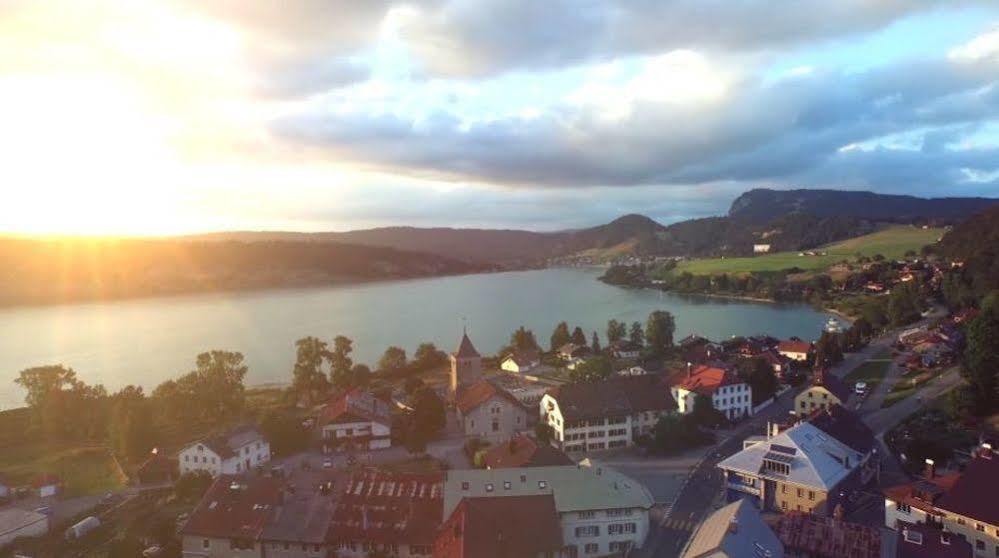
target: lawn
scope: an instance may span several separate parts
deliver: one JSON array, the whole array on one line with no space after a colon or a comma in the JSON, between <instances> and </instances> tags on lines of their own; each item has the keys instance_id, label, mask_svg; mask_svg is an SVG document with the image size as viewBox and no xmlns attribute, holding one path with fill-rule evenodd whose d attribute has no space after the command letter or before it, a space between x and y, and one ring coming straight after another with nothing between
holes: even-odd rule
<instances>
[{"instance_id":1,"label":"lawn","mask_svg":"<svg viewBox=\"0 0 999 558\"><path fill-rule=\"evenodd\" d=\"M939 228L922 229L910 226L894 226L877 232L831 244L813 251L826 255L810 256L802 256L797 252L783 252L753 257L700 259L681 262L674 272L687 272L700 275L709 274L778 271L797 268L807 271L824 270L836 263L846 260L853 261L858 255L869 256L880 254L890 259L900 258L909 250L918 252L921 247L933 243L942 236L944 230Z\"/></svg>"},{"instance_id":2,"label":"lawn","mask_svg":"<svg viewBox=\"0 0 999 558\"><path fill-rule=\"evenodd\" d=\"M65 493L69 497L98 493L122 487L125 480L119 475L109 452L106 448L99 446L68 446L64 444L53 444L41 442L36 442L5 448L0 454L0 469L18 485L27 485L39 473L52 473L61 477L66 484Z\"/></svg>"},{"instance_id":3,"label":"lawn","mask_svg":"<svg viewBox=\"0 0 999 558\"><path fill-rule=\"evenodd\" d=\"M883 379L889 368L892 362L890 349L885 349L846 375L844 382L852 388L856 382L866 382L867 386L868 392L872 391Z\"/></svg>"}]
</instances>

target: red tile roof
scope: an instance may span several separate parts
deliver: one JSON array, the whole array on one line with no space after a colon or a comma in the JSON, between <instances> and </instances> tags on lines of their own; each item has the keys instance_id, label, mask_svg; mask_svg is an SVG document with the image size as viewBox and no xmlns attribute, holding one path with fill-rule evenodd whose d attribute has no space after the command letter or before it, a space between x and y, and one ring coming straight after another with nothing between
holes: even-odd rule
<instances>
[{"instance_id":1,"label":"red tile roof","mask_svg":"<svg viewBox=\"0 0 999 558\"><path fill-rule=\"evenodd\" d=\"M369 470L352 476L346 485L333 515L331 536L335 542L354 542L359 543L432 545L443 517L443 474L414 474L392 473Z\"/></svg>"},{"instance_id":2,"label":"red tile roof","mask_svg":"<svg viewBox=\"0 0 999 558\"><path fill-rule=\"evenodd\" d=\"M514 396L485 379L480 379L474 383L461 389L458 394L456 400L456 405L458 409L462 414L466 414L481 405L496 397L500 397L508 400L519 406L522 404Z\"/></svg>"},{"instance_id":3,"label":"red tile roof","mask_svg":"<svg viewBox=\"0 0 999 558\"><path fill-rule=\"evenodd\" d=\"M442 528L434 547L433 558L519 558L534 557L541 553L558 551L562 546L562 529L552 494L541 495L463 498Z\"/></svg>"},{"instance_id":4,"label":"red tile roof","mask_svg":"<svg viewBox=\"0 0 999 558\"><path fill-rule=\"evenodd\" d=\"M781 341L778 345L778 351L782 353L784 352L799 353L809 353L812 348L811 344L805 341L799 341L790 340L786 341Z\"/></svg>"},{"instance_id":5,"label":"red tile roof","mask_svg":"<svg viewBox=\"0 0 999 558\"><path fill-rule=\"evenodd\" d=\"M907 504L912 507L934 515L943 515L936 509L935 502L939 501L941 495L950 490L960 477L960 473L952 473L948 474L938 475L931 478L921 478L913 482L890 487L883 490L884 495L894 502Z\"/></svg>"},{"instance_id":6,"label":"red tile roof","mask_svg":"<svg viewBox=\"0 0 999 558\"><path fill-rule=\"evenodd\" d=\"M978 456L970 461L960 477L948 491L937 501L937 507L994 526L999 526L999 508L996 504L999 500L999 456L992 451L982 449Z\"/></svg>"},{"instance_id":7,"label":"red tile roof","mask_svg":"<svg viewBox=\"0 0 999 558\"><path fill-rule=\"evenodd\" d=\"M528 436L519 434L508 442L496 445L485 453L482 464L491 469L533 466L543 466L566 465L575 464L563 452L544 444L540 444Z\"/></svg>"},{"instance_id":8,"label":"red tile roof","mask_svg":"<svg viewBox=\"0 0 999 558\"><path fill-rule=\"evenodd\" d=\"M391 413L388 404L370 394L359 389L353 389L331 400L323 409L318 422L319 426L336 423L370 421L388 426L391 422Z\"/></svg>"},{"instance_id":9,"label":"red tile roof","mask_svg":"<svg viewBox=\"0 0 999 558\"><path fill-rule=\"evenodd\" d=\"M251 479L244 479L231 475L220 475L205 494L181 530L181 534L210 537L257 540L282 501L282 487L280 480L269 477L255 477Z\"/></svg>"},{"instance_id":10,"label":"red tile roof","mask_svg":"<svg viewBox=\"0 0 999 558\"><path fill-rule=\"evenodd\" d=\"M711 395L718 389L724 386L743 383L736 373L730 369L719 365L699 365L693 367L689 375L681 378L677 386L688 391L705 395Z\"/></svg>"},{"instance_id":11,"label":"red tile roof","mask_svg":"<svg viewBox=\"0 0 999 558\"><path fill-rule=\"evenodd\" d=\"M775 531L787 551L794 555L806 555L815 558L881 558L881 534L879 529L867 526L801 512L792 511L780 517Z\"/></svg>"}]
</instances>

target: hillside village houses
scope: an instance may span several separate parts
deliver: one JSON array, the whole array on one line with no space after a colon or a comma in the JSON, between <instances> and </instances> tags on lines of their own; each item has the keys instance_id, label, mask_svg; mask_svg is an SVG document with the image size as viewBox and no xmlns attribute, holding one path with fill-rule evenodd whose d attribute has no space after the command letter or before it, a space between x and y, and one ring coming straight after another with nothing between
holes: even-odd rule
<instances>
[{"instance_id":1,"label":"hillside village houses","mask_svg":"<svg viewBox=\"0 0 999 558\"><path fill-rule=\"evenodd\" d=\"M192 443L181 450L178 457L181 474L198 471L206 471L214 477L221 474L232 475L249 471L270 461L270 445L256 427L251 425L244 425L222 434Z\"/></svg>"},{"instance_id":2,"label":"hillside village houses","mask_svg":"<svg viewBox=\"0 0 999 558\"><path fill-rule=\"evenodd\" d=\"M356 448L375 449L389 448L391 444L391 410L389 404L360 389L353 389L335 398L325 406L319 416L316 426L320 429L325 446L347 446Z\"/></svg>"},{"instance_id":3,"label":"hillside village houses","mask_svg":"<svg viewBox=\"0 0 999 558\"><path fill-rule=\"evenodd\" d=\"M792 339L792 340L781 341L777 346L777 350L779 354L791 360L799 362L803 362L807 361L813 349L811 343L804 341Z\"/></svg>"},{"instance_id":4,"label":"hillside village houses","mask_svg":"<svg viewBox=\"0 0 999 558\"><path fill-rule=\"evenodd\" d=\"M652 495L642 484L611 468L584 459L577 465L521 468L452 470L447 472L444 484L444 515L449 517L463 499L483 497L505 497L553 495L562 533L563 548L556 556L568 558L609 555L644 545L650 526L649 511L655 503Z\"/></svg>"},{"instance_id":5,"label":"hillside village houses","mask_svg":"<svg viewBox=\"0 0 999 558\"><path fill-rule=\"evenodd\" d=\"M693 411L697 394L710 397L713 407L731 420L751 416L753 408L751 386L742 380L732 368L720 362L712 365L698 365L689 370L688 374L671 388L672 396L676 403L678 412L686 415Z\"/></svg>"},{"instance_id":6,"label":"hillside village houses","mask_svg":"<svg viewBox=\"0 0 999 558\"><path fill-rule=\"evenodd\" d=\"M536 370L540 365L540 354L536 351L515 351L503 359L500 366L502 370L515 373L528 373Z\"/></svg>"},{"instance_id":7,"label":"hillside village houses","mask_svg":"<svg viewBox=\"0 0 999 558\"><path fill-rule=\"evenodd\" d=\"M677 405L659 376L643 375L639 376L618 376L599 382L568 384L554 388L542 398L541 405L542 420L553 430L553 443L567 452L597 451L632 446L637 435L650 433L660 416L674 412Z\"/></svg>"}]
</instances>

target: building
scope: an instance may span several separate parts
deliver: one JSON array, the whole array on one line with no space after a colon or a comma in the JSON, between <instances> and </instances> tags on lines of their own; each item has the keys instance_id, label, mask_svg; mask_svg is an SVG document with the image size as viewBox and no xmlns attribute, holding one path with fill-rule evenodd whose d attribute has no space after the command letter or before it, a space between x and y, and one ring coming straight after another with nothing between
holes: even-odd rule
<instances>
[{"instance_id":1,"label":"building","mask_svg":"<svg viewBox=\"0 0 999 558\"><path fill-rule=\"evenodd\" d=\"M704 520L695 530L681 558L780 558L784 556L782 543L770 527L764 522L758 509L746 500L740 499L717 510Z\"/></svg>"},{"instance_id":2,"label":"building","mask_svg":"<svg viewBox=\"0 0 999 558\"><path fill-rule=\"evenodd\" d=\"M389 473L370 470L351 476L340 495L331 524L330 538L333 542L337 558L365 558L371 553L380 551L399 558L431 556L437 533L442 523L442 474L419 474Z\"/></svg>"},{"instance_id":3,"label":"building","mask_svg":"<svg viewBox=\"0 0 999 558\"><path fill-rule=\"evenodd\" d=\"M254 425L245 425L224 433L190 444L181 450L178 457L180 473L184 474L197 471L206 471L214 477L221 474L232 475L247 472L256 467L260 467L270 461L270 445Z\"/></svg>"},{"instance_id":4,"label":"building","mask_svg":"<svg viewBox=\"0 0 999 558\"><path fill-rule=\"evenodd\" d=\"M550 390L541 401L540 410L543 421L551 427L553 434L552 443L567 452L585 452L631 446L638 435L650 433L660 416L674 412L677 407L667 388L658 376L618 376L603 381L562 385Z\"/></svg>"},{"instance_id":5,"label":"building","mask_svg":"<svg viewBox=\"0 0 999 558\"><path fill-rule=\"evenodd\" d=\"M49 529L49 517L42 513L11 507L0 509L0 550L19 537L38 537L46 535Z\"/></svg>"},{"instance_id":6,"label":"building","mask_svg":"<svg viewBox=\"0 0 999 558\"><path fill-rule=\"evenodd\" d=\"M638 482L610 468L585 460L578 465L563 466L480 470L448 470L444 485L444 514L449 517L463 499L485 497L553 496L559 519L564 547L558 556L571 558L623 553L630 549L642 546L649 531L649 510L655 503L648 490Z\"/></svg>"},{"instance_id":7,"label":"building","mask_svg":"<svg viewBox=\"0 0 999 558\"><path fill-rule=\"evenodd\" d=\"M540 354L536 351L515 351L504 359L501 364L500 368L506 371L516 373L527 373L536 370L540 365Z\"/></svg>"},{"instance_id":8,"label":"building","mask_svg":"<svg viewBox=\"0 0 999 558\"><path fill-rule=\"evenodd\" d=\"M785 380L786 376L789 371L789 366L788 359L771 349L768 349L759 354L758 357L764 360L771 368L779 380Z\"/></svg>"},{"instance_id":9,"label":"building","mask_svg":"<svg viewBox=\"0 0 999 558\"><path fill-rule=\"evenodd\" d=\"M952 533L924 525L918 525L903 523L898 531L896 539L896 558L972 558L973 554L971 544Z\"/></svg>"},{"instance_id":10,"label":"building","mask_svg":"<svg viewBox=\"0 0 999 558\"><path fill-rule=\"evenodd\" d=\"M636 359L640 356L641 350L641 346L627 339L621 339L610 344L610 351L613 356L618 359Z\"/></svg>"},{"instance_id":11,"label":"building","mask_svg":"<svg viewBox=\"0 0 999 558\"><path fill-rule=\"evenodd\" d=\"M806 419L808 423L822 431L826 435L846 445L862 456L860 465L859 480L861 485L866 486L873 481L879 481L880 465L879 445L873 431L854 413L839 405L831 405L822 410L815 411Z\"/></svg>"},{"instance_id":12,"label":"building","mask_svg":"<svg viewBox=\"0 0 999 558\"><path fill-rule=\"evenodd\" d=\"M62 490L64 486L63 480L59 476L49 473L43 473L34 478L32 482L32 486L37 492L39 497L44 498L57 496Z\"/></svg>"},{"instance_id":13,"label":"building","mask_svg":"<svg viewBox=\"0 0 999 558\"><path fill-rule=\"evenodd\" d=\"M494 442L506 441L528 427L530 414L527 407L515 397L486 379L481 379L473 384L464 386L459 390L455 404L459 421L467 436L477 437Z\"/></svg>"},{"instance_id":14,"label":"building","mask_svg":"<svg viewBox=\"0 0 999 558\"><path fill-rule=\"evenodd\" d=\"M722 461L717 466L724 472L728 501L747 497L762 509L785 512L798 511L827 515L854 490L862 486L861 471L865 456L806 421L767 439L750 444L746 448Z\"/></svg>"},{"instance_id":15,"label":"building","mask_svg":"<svg viewBox=\"0 0 999 558\"><path fill-rule=\"evenodd\" d=\"M784 547L784 555L788 557L813 558L882 558L882 535L879 529L859 524L842 521L842 519L792 511L780 517L775 530Z\"/></svg>"},{"instance_id":16,"label":"building","mask_svg":"<svg viewBox=\"0 0 999 558\"><path fill-rule=\"evenodd\" d=\"M771 244L754 244L753 249L754 253L758 254L763 253L769 253L771 249Z\"/></svg>"},{"instance_id":17,"label":"building","mask_svg":"<svg viewBox=\"0 0 999 558\"><path fill-rule=\"evenodd\" d=\"M729 419L738 419L751 416L753 408L751 387L739 377L735 371L724 365L717 364L713 365L698 365L692 368L689 373L671 388L672 397L676 402L678 413L687 414L692 412L698 395L709 397L714 408L725 415Z\"/></svg>"},{"instance_id":18,"label":"building","mask_svg":"<svg viewBox=\"0 0 999 558\"><path fill-rule=\"evenodd\" d=\"M261 476L250 477L221 474L208 490L180 530L183 556L194 558L327 558L330 548L327 538L334 505L331 484L325 484L324 488L300 487L297 491L276 478Z\"/></svg>"},{"instance_id":19,"label":"building","mask_svg":"<svg viewBox=\"0 0 999 558\"><path fill-rule=\"evenodd\" d=\"M933 462L928 462L925 477L910 484L885 489L885 525L895 530L905 523L923 524L950 532L971 544L975 558L999 556L999 506L994 505L999 499L999 457L989 444L983 444L977 451L962 473L937 476Z\"/></svg>"},{"instance_id":20,"label":"building","mask_svg":"<svg viewBox=\"0 0 999 558\"><path fill-rule=\"evenodd\" d=\"M539 378L524 376L512 373L500 374L489 377L489 381L497 387L513 396L524 405L532 409L537 408L541 399L548 390L558 384ZM529 424L533 424L537 418L534 413L529 413Z\"/></svg>"},{"instance_id":21,"label":"building","mask_svg":"<svg viewBox=\"0 0 999 558\"><path fill-rule=\"evenodd\" d=\"M508 497L485 497L463 498L443 525L435 542L433 552L433 558L543 558L557 554L563 547L562 530L555 504L555 498L550 494Z\"/></svg>"},{"instance_id":22,"label":"building","mask_svg":"<svg viewBox=\"0 0 999 558\"><path fill-rule=\"evenodd\" d=\"M521 434L504 443L498 444L489 449L483 456L483 465L486 469L567 465L575 464L563 452L546 444L539 443L531 437Z\"/></svg>"},{"instance_id":23,"label":"building","mask_svg":"<svg viewBox=\"0 0 999 558\"><path fill-rule=\"evenodd\" d=\"M481 356L464 331L457 350L449 355L450 369L449 394L453 403L461 387L472 384L482 376L482 367Z\"/></svg>"},{"instance_id":24,"label":"building","mask_svg":"<svg viewBox=\"0 0 999 558\"><path fill-rule=\"evenodd\" d=\"M830 372L820 369L815 372L810 386L795 397L794 410L798 413L803 415L835 405L845 406L852 390L841 380Z\"/></svg>"},{"instance_id":25,"label":"building","mask_svg":"<svg viewBox=\"0 0 999 558\"><path fill-rule=\"evenodd\" d=\"M793 361L800 362L807 361L810 356L812 351L812 347L811 343L805 341L793 340L780 341L777 346L777 350L780 355L784 356Z\"/></svg>"},{"instance_id":26,"label":"building","mask_svg":"<svg viewBox=\"0 0 999 558\"><path fill-rule=\"evenodd\" d=\"M360 389L353 389L333 399L324 407L317 420L317 426L321 431L324 442L327 446L370 449L369 450L388 448L391 444L391 410L389 404Z\"/></svg>"}]
</instances>

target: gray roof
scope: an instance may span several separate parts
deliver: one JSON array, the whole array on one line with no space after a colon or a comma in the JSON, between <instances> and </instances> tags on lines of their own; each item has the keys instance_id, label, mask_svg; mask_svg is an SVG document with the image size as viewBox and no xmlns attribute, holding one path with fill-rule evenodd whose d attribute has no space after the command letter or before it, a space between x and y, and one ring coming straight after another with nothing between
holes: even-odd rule
<instances>
[{"instance_id":1,"label":"gray roof","mask_svg":"<svg viewBox=\"0 0 999 558\"><path fill-rule=\"evenodd\" d=\"M759 558L764 555L773 558L782 558L784 554L782 544L776 535L763 520L755 506L747 500L741 499L717 510L702 522L695 532L682 558L716 557L721 558Z\"/></svg>"},{"instance_id":2,"label":"gray roof","mask_svg":"<svg viewBox=\"0 0 999 558\"><path fill-rule=\"evenodd\" d=\"M463 497L514 496L554 494L557 512L627 508L651 508L654 501L649 491L640 483L609 467L584 459L579 465L511 468L483 470L452 470L447 472L444 488L444 516L448 517ZM463 483L467 483L468 489L463 488Z\"/></svg>"},{"instance_id":3,"label":"gray roof","mask_svg":"<svg viewBox=\"0 0 999 558\"><path fill-rule=\"evenodd\" d=\"M10 507L5 509L0 509L0 539L5 535L42 521L47 521L47 516L43 514L33 511Z\"/></svg>"},{"instance_id":4,"label":"gray roof","mask_svg":"<svg viewBox=\"0 0 999 558\"><path fill-rule=\"evenodd\" d=\"M329 494L324 494L310 486L291 494L286 494L283 503L275 508L273 519L264 527L261 540L317 544L322 544L326 542L336 504L335 500L336 492L331 490Z\"/></svg>"},{"instance_id":5,"label":"gray roof","mask_svg":"<svg viewBox=\"0 0 999 558\"><path fill-rule=\"evenodd\" d=\"M565 384L554 388L548 392L556 401L564 421L599 419L612 416L625 416L647 411L675 410L676 404L668 387L663 382L661 378L655 375L641 375L637 376L616 376L602 381Z\"/></svg>"},{"instance_id":6,"label":"gray roof","mask_svg":"<svg viewBox=\"0 0 999 558\"><path fill-rule=\"evenodd\" d=\"M719 468L738 472L753 476L767 476L803 486L814 487L827 491L833 488L861 463L863 455L808 423L801 423L764 442L758 443L731 456L718 464ZM772 471L763 471L764 457L782 461L791 466L787 477Z\"/></svg>"},{"instance_id":7,"label":"gray roof","mask_svg":"<svg viewBox=\"0 0 999 558\"><path fill-rule=\"evenodd\" d=\"M257 441L263 441L263 436L255 426L250 424L240 426L229 431L209 438L197 443L202 443L214 452L224 459L231 457L241 448L247 444Z\"/></svg>"}]
</instances>

